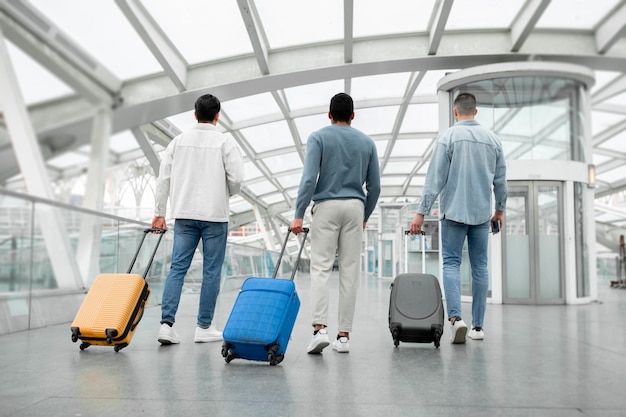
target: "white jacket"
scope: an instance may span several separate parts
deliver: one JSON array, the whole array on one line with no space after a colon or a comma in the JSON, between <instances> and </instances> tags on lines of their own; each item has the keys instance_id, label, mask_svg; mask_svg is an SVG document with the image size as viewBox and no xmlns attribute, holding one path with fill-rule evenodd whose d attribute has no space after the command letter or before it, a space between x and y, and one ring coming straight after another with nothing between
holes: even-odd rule
<instances>
[{"instance_id":1,"label":"white jacket","mask_svg":"<svg viewBox=\"0 0 626 417\"><path fill-rule=\"evenodd\" d=\"M170 217L176 219L189 219L216 222L229 222L229 197L239 192L243 179L244 171L242 155L233 138L221 132L213 124L199 123L190 130L177 136L167 147L161 162L156 191L155 215L165 217L168 197L170 198L171 208Z\"/></svg>"}]
</instances>

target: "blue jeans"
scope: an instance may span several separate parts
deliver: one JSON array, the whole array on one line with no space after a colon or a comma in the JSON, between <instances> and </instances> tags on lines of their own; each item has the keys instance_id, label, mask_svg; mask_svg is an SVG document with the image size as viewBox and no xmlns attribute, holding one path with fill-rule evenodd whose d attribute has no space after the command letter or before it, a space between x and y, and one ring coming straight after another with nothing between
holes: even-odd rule
<instances>
[{"instance_id":1,"label":"blue jeans","mask_svg":"<svg viewBox=\"0 0 626 417\"><path fill-rule=\"evenodd\" d=\"M162 316L161 323L167 322L174 323L180 300L183 283L199 241L202 239L203 257L203 276L197 320L197 326L207 329L212 323L217 299L220 289L221 271L224 260L227 238L228 222L213 222L183 219L176 219L175 224L171 267L165 282L162 300Z\"/></svg>"},{"instance_id":2,"label":"blue jeans","mask_svg":"<svg viewBox=\"0 0 626 417\"><path fill-rule=\"evenodd\" d=\"M476 327L482 327L484 318L489 284L488 265L488 251L489 221L479 225L469 225L443 219L441 225L443 268L443 281L446 300L448 317L461 316L461 291L460 268L464 242L467 236L469 258L471 267L472 279L472 324Z\"/></svg>"}]
</instances>

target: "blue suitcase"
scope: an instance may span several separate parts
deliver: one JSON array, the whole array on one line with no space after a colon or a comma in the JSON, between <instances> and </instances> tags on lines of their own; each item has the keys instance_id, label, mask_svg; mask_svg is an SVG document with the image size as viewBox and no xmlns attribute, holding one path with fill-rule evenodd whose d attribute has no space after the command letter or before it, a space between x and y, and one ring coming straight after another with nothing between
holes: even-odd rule
<instances>
[{"instance_id":1,"label":"blue suitcase","mask_svg":"<svg viewBox=\"0 0 626 417\"><path fill-rule=\"evenodd\" d=\"M305 234L290 279L276 279L282 257L284 253L291 231L289 230L286 237L272 278L251 277L245 280L235 302L223 331L223 344L221 353L227 363L236 358L258 361L267 361L270 365L275 366L283 360L300 306L300 301L293 281L309 229L305 227Z\"/></svg>"}]
</instances>

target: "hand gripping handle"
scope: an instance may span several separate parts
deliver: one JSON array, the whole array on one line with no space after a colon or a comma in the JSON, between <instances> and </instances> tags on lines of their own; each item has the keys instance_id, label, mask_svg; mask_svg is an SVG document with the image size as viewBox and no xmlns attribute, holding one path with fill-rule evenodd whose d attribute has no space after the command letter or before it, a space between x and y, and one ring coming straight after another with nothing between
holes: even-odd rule
<instances>
[{"instance_id":1,"label":"hand gripping handle","mask_svg":"<svg viewBox=\"0 0 626 417\"><path fill-rule=\"evenodd\" d=\"M272 278L276 278L278 273L281 261L287 246L288 240L291 233L291 228L289 228L282 246L280 254L272 276ZM293 280L298 267L306 238L309 232L309 228L303 228L305 236L302 240L299 251L298 256L291 275L290 279Z\"/></svg>"},{"instance_id":2,"label":"hand gripping handle","mask_svg":"<svg viewBox=\"0 0 626 417\"><path fill-rule=\"evenodd\" d=\"M128 269L128 273L130 274L140 252L142 246L148 233L152 233L159 234L159 238L155 246L150 259L143 275L144 280L146 278L155 256L160 243L167 229L157 228L149 228L144 230L144 233L135 253L133 258Z\"/></svg>"}]
</instances>

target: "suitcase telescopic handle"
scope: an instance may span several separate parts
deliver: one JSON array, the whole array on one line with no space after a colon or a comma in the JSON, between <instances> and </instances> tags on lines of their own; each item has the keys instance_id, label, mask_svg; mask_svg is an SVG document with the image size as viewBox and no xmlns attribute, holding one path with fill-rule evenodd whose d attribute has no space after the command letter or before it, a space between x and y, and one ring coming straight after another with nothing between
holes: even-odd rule
<instances>
[{"instance_id":1,"label":"suitcase telescopic handle","mask_svg":"<svg viewBox=\"0 0 626 417\"><path fill-rule=\"evenodd\" d=\"M421 230L419 234L422 236L422 240L421 244L422 250L422 257L421 255L422 261L422 273L426 273L426 265L425 263L426 257L424 237L426 235L425 231ZM408 273L408 235L410 234L410 230L406 230L404 231L405 241L405 273Z\"/></svg>"},{"instance_id":2,"label":"suitcase telescopic handle","mask_svg":"<svg viewBox=\"0 0 626 417\"><path fill-rule=\"evenodd\" d=\"M289 228L287 233L283 244L281 250L278 260L273 273L272 278L276 278L278 273L282 258L286 249L289 237L291 234L291 228ZM302 240L299 251L290 279L293 280L298 267L306 238L309 232L309 228L303 228L304 232L304 237Z\"/></svg>"},{"instance_id":3,"label":"suitcase telescopic handle","mask_svg":"<svg viewBox=\"0 0 626 417\"><path fill-rule=\"evenodd\" d=\"M143 235L128 269L128 273L130 274L132 270L140 252L142 246L148 233L152 233L159 234L158 240L151 255L150 259L143 275L144 280L146 278L148 273L156 254L161 241L164 235L167 230L160 228L148 228L143 231Z\"/></svg>"}]
</instances>

